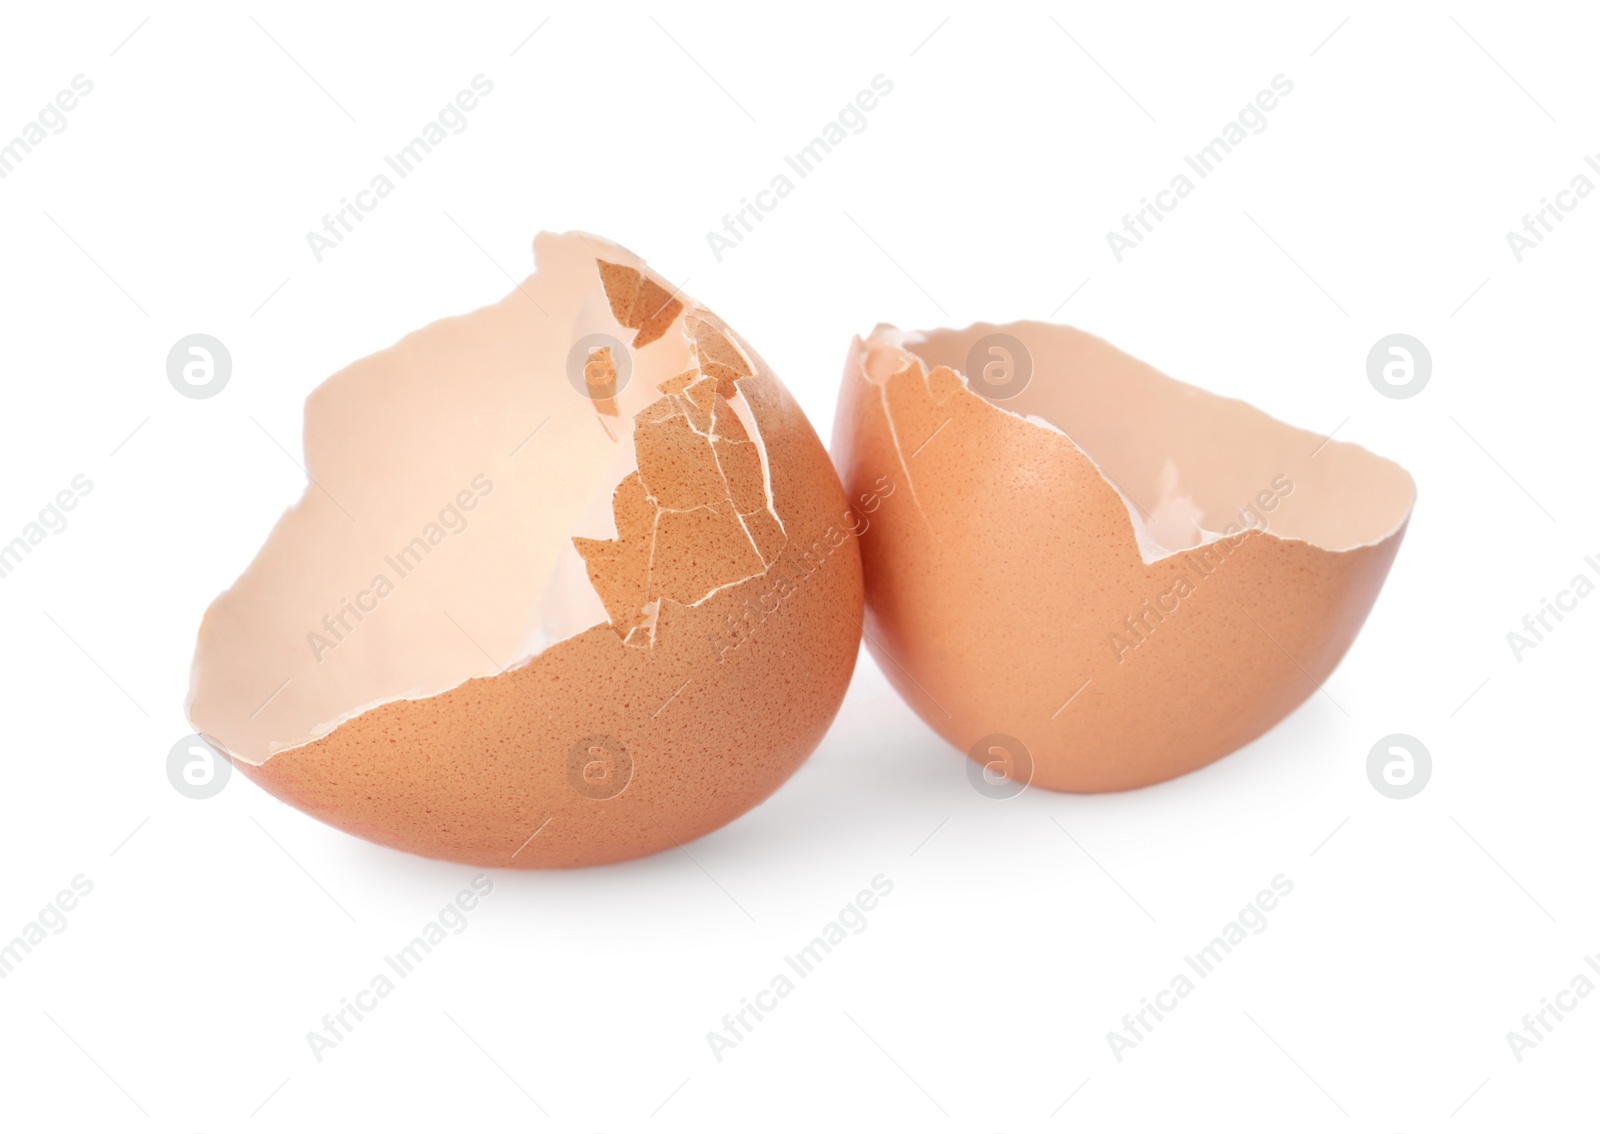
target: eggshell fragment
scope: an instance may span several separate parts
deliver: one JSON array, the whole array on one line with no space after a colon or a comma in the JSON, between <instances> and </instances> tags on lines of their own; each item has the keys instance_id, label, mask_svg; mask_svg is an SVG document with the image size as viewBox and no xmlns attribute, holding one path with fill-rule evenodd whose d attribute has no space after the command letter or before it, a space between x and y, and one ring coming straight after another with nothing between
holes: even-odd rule
<instances>
[{"instance_id":1,"label":"eggshell fragment","mask_svg":"<svg viewBox=\"0 0 1600 1134\"><path fill-rule=\"evenodd\" d=\"M868 598L867 642L884 673L929 725L983 765L992 763L995 736L1021 741L1022 754L996 763L999 772L1053 789L1090 792L1145 786L1199 768L1259 736L1319 689L1349 647L1375 600L1407 525L1416 489L1402 468L1355 446L1289 427L1246 405L1177 382L1098 339L1067 327L1023 323L917 333L882 326L848 353L832 448L850 500L865 520L860 536Z\"/></svg>"},{"instance_id":2,"label":"eggshell fragment","mask_svg":"<svg viewBox=\"0 0 1600 1134\"><path fill-rule=\"evenodd\" d=\"M732 820L772 793L814 749L840 704L856 658L863 604L859 557L853 539L831 543L846 508L836 475L809 422L767 365L717 317L671 288L626 249L580 233L536 238L537 271L496 305L430 325L332 377L306 403L305 457L311 483L236 584L210 606L199 633L188 710L195 727L265 789L324 821L377 842L428 856L493 866L571 866L617 861L685 843Z\"/></svg>"}]
</instances>

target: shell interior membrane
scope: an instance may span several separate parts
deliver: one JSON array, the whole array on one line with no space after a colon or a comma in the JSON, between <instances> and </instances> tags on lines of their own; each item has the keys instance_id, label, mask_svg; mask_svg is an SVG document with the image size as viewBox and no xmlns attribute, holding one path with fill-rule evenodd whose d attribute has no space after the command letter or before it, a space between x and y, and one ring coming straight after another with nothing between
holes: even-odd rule
<instances>
[{"instance_id":1,"label":"shell interior membrane","mask_svg":"<svg viewBox=\"0 0 1600 1134\"><path fill-rule=\"evenodd\" d=\"M1392 535L1408 518L1416 492L1405 470L1354 445L1324 442L1317 434L1287 426L1242 401L1222 397L1171 378L1085 333L1046 324L1021 323L1003 327L979 323L963 330L907 331L879 327L866 354L868 378L881 386L890 375L912 364L921 365L936 401L964 389L1006 413L1064 437L1090 459L1126 505L1142 557L1147 564L1252 528L1338 552L1375 544ZM1001 346L986 345L1003 338L1024 346L1030 378L1014 396L998 397L991 386L964 373Z\"/></svg>"},{"instance_id":2,"label":"shell interior membrane","mask_svg":"<svg viewBox=\"0 0 1600 1134\"><path fill-rule=\"evenodd\" d=\"M348 720L394 700L423 699L524 664L555 643L607 623L629 648L653 648L662 598L690 606L769 569L788 540L773 503L767 449L738 382L754 373L752 363L734 339L621 247L590 237L541 235L535 244L539 270L497 305L431 325L328 379L307 401L304 448L310 483L302 499L282 516L252 565L208 610L193 667L188 711L199 732L234 759L253 765L326 736Z\"/></svg>"}]
</instances>

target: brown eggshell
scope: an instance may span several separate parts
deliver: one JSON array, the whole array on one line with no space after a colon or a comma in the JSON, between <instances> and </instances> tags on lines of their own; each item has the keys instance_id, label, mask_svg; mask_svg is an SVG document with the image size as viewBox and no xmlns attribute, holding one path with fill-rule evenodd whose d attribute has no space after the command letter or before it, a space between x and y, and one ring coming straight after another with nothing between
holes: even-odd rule
<instances>
[{"instance_id":1,"label":"brown eggshell","mask_svg":"<svg viewBox=\"0 0 1600 1134\"><path fill-rule=\"evenodd\" d=\"M1067 327L1022 323L920 334L883 327L851 346L840 396L833 451L860 529L868 601L867 642L885 675L924 719L956 747L1003 774L1060 791L1110 791L1151 784L1202 767L1262 734L1320 688L1364 622L1399 546L1414 499L1414 484L1400 467L1365 450L1284 425L1246 405L1181 384L1094 337ZM965 376L995 363L993 383ZM1028 370L1020 393L1003 380Z\"/></svg>"},{"instance_id":2,"label":"brown eggshell","mask_svg":"<svg viewBox=\"0 0 1600 1134\"><path fill-rule=\"evenodd\" d=\"M281 521L244 576L207 611L197 646L189 710L193 724L255 782L298 808L371 841L432 857L491 866L548 867L609 863L680 845L728 823L770 795L815 748L842 701L857 655L863 603L860 565L837 476L803 413L764 361L714 315L674 291L624 248L581 234L541 235L534 246L539 270L497 305L432 325L333 376L307 402L306 463L313 484ZM745 424L734 436L752 448L720 471L709 426L714 413ZM717 358L718 369L690 399L675 394L702 377L697 357ZM592 381L597 351L604 351L606 381Z\"/></svg>"}]
</instances>

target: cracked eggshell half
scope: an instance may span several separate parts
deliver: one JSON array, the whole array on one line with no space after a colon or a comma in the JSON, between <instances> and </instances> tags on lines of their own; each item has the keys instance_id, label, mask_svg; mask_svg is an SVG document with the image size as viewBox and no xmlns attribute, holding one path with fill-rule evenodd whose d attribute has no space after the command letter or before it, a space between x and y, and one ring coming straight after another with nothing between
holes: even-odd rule
<instances>
[{"instance_id":1,"label":"cracked eggshell half","mask_svg":"<svg viewBox=\"0 0 1600 1134\"><path fill-rule=\"evenodd\" d=\"M1065 791L1112 791L1152 784L1199 768L1259 736L1319 689L1345 653L1370 610L1404 533L1416 494L1412 478L1399 466L1358 447L1284 425L1248 405L1175 381L1099 339L1068 327L1022 323L920 333L882 326L849 350L832 447L850 502L867 522L860 536L868 599L867 642L885 675L929 725L992 773Z\"/></svg>"},{"instance_id":2,"label":"cracked eggshell half","mask_svg":"<svg viewBox=\"0 0 1600 1134\"><path fill-rule=\"evenodd\" d=\"M681 844L724 825L772 794L816 746L840 705L857 655L862 608L861 566L836 475L809 422L770 368L719 318L676 292L626 249L580 233L536 238L537 271L496 305L435 323L332 376L306 402L305 454L310 483L235 585L211 604L199 632L188 710L195 729L262 787L304 811L375 842L432 857L492 866L575 866L622 860Z\"/></svg>"}]
</instances>

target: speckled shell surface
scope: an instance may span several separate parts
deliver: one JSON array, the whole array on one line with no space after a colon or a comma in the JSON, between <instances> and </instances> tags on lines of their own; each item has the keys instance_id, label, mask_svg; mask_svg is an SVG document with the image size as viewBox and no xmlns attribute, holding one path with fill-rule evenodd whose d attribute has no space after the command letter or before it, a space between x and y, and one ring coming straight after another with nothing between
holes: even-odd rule
<instances>
[{"instance_id":1,"label":"speckled shell surface","mask_svg":"<svg viewBox=\"0 0 1600 1134\"><path fill-rule=\"evenodd\" d=\"M1058 790L1089 792L1138 788L1197 769L1259 736L1316 691L1344 655L1371 608L1403 535L1414 491L1404 471L1364 451L1274 422L1257 411L1173 381L1103 342L1069 328L1020 324L946 333L945 359L919 357L918 335L885 328L853 345L846 365L832 447L850 500L877 502L861 541L868 600L867 642L885 675L923 719L958 749L1016 779ZM1295 506L1307 527L1345 533L1370 528L1378 538L1336 551L1257 527L1145 561L1131 504L1063 426L1007 409L976 394L949 363L982 333L1005 332L1031 349L1037 413L1090 373L1104 376L1104 394L1077 398L1099 433L1130 451L1149 446L1143 435L1168 430L1166 444L1215 498L1250 500L1256 482L1301 484ZM1136 500L1155 491L1154 480L1122 485ZM1339 497L1335 512L1313 511L1323 493ZM1198 437L1180 440L1191 406ZM1129 466L1160 468L1158 451Z\"/></svg>"},{"instance_id":2,"label":"speckled shell surface","mask_svg":"<svg viewBox=\"0 0 1600 1134\"><path fill-rule=\"evenodd\" d=\"M761 358L711 313L684 300L682 320L692 320L703 341L737 345L735 366L711 385L739 394L764 448L770 498L750 501L751 537L762 553L736 548L752 573L703 597L702 576L724 569L730 551L695 532L664 552L649 581L660 603L648 628L601 623L550 644L504 669L484 661L486 673L425 696L392 698L356 713L309 742L280 748L261 761L235 760L240 770L277 797L337 827L378 843L431 857L489 866L566 867L618 861L681 845L728 823L776 791L813 750L832 721L848 685L858 652L863 596L859 557L836 473L803 412ZM220 709L230 651L250 648L237 627L264 633L224 595L202 629L191 718L222 747L248 726ZM360 364L367 372L404 371L415 382L420 357L446 382L451 345L488 334L474 349L505 355L494 341L502 325L480 312L419 333L409 352L384 352ZM641 441L638 472L662 494L690 482L708 435L670 436L648 457ZM716 516L733 505L685 499L673 516ZM627 543L631 496L617 486L617 545ZM567 254L571 237L541 237L541 264ZM639 337L680 334L676 313ZM624 259L624 251L597 241L584 253ZM590 555L604 555L608 540L577 540ZM697 393L716 414L727 409L702 386ZM745 432L731 419L716 440ZM442 643L456 632L435 616ZM581 489L553 482L549 494Z\"/></svg>"}]
</instances>

